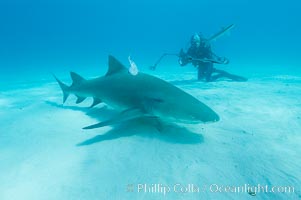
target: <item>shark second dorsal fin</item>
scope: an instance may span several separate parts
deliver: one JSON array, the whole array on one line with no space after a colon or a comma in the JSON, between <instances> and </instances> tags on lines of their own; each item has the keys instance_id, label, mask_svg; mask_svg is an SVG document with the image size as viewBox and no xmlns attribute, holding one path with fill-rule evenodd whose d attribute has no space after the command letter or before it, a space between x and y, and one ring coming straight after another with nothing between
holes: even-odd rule
<instances>
[{"instance_id":1,"label":"shark second dorsal fin","mask_svg":"<svg viewBox=\"0 0 301 200\"><path fill-rule=\"evenodd\" d=\"M106 76L108 76L122 71L126 71L127 70L125 66L119 62L116 58L110 55L109 56L109 61L108 66L109 64L108 70L106 74Z\"/></svg>"},{"instance_id":2,"label":"shark second dorsal fin","mask_svg":"<svg viewBox=\"0 0 301 200\"><path fill-rule=\"evenodd\" d=\"M72 86L81 84L82 83L87 80L85 79L79 75L74 72L70 72L70 75L73 81Z\"/></svg>"}]
</instances>

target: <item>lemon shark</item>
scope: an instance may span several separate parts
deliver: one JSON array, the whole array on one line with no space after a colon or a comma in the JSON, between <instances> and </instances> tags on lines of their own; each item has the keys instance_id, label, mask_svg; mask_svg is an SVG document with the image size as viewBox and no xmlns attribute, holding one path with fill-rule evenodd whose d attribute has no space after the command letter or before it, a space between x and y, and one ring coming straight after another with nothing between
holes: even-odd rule
<instances>
[{"instance_id":1,"label":"lemon shark","mask_svg":"<svg viewBox=\"0 0 301 200\"><path fill-rule=\"evenodd\" d=\"M89 126L82 129L92 129L116 124L143 117L158 119L163 121L185 123L198 123L215 122L219 120L219 116L209 107L194 97L173 85L159 78L140 72L136 75L132 75L125 66L112 56L109 56L108 71L104 76L88 80L73 72L69 72L73 81L72 85L68 86L60 81L56 76L54 76L63 91L63 102L64 104L70 94L76 95L77 99L76 104L80 103L88 97L93 97L94 100L91 106L92 107L102 102L116 109L120 110L120 113L108 120Z\"/></svg>"}]
</instances>

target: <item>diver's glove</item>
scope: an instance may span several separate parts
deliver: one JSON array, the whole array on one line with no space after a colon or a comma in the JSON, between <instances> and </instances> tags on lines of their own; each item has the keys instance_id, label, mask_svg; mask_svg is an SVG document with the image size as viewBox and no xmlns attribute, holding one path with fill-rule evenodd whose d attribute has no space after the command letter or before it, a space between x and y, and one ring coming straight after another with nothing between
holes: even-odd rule
<instances>
[{"instance_id":1,"label":"diver's glove","mask_svg":"<svg viewBox=\"0 0 301 200\"><path fill-rule=\"evenodd\" d=\"M230 61L228 61L230 60L224 57L223 58L223 64L229 64Z\"/></svg>"},{"instance_id":2,"label":"diver's glove","mask_svg":"<svg viewBox=\"0 0 301 200\"><path fill-rule=\"evenodd\" d=\"M218 57L217 59L217 63L220 64L228 64L229 62L229 60L227 58L223 57Z\"/></svg>"}]
</instances>

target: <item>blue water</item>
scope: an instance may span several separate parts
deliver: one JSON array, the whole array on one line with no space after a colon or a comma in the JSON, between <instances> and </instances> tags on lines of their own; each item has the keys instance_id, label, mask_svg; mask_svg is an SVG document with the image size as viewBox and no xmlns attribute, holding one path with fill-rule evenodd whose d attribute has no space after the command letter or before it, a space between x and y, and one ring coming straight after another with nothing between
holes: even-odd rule
<instances>
[{"instance_id":1,"label":"blue water","mask_svg":"<svg viewBox=\"0 0 301 200\"><path fill-rule=\"evenodd\" d=\"M234 66L238 65L242 68L250 68L250 72L268 67L267 71L272 71L280 66L283 70L294 71L293 66L300 72L300 60L298 56L301 49L301 41L300 37L301 29L298 22L300 18L299 5L298 1L275 2L270 0L265 2L259 1L195 1L191 0L183 1L131 1L62 1L43 2L39 1L0 1L0 14L0 56L1 73L4 77L14 77L20 79L17 74L21 74L48 77L49 71L55 72L60 71L90 69L94 72L105 65L107 54L113 54L125 62L128 55L132 55L133 59L142 67L152 65L162 53L177 53L183 47L187 46L190 36L196 32L201 32L208 37L231 23L237 25L231 32L230 36L225 36L214 43L214 51L219 55L228 57ZM169 57L167 60L177 67L176 58Z\"/></svg>"},{"instance_id":2,"label":"blue water","mask_svg":"<svg viewBox=\"0 0 301 200\"><path fill-rule=\"evenodd\" d=\"M300 118L301 64L300 55L301 49L300 2L296 0L281 1L237 0L224 1L220 0L150 1L127 0L98 1L94 0L78 1L0 0L0 139L0 177L0 199L175 199L249 199L256 198L248 194L239 195L228 193L211 194L208 190L203 194L168 194L127 192L125 186L129 183L159 184L172 185L178 181L184 184L194 183L200 185L213 183L233 185L244 184L293 185L296 191L292 194L271 194L257 195L258 199L300 199L300 133L301 123ZM94 113L86 114L82 105L74 105L74 98L67 102L67 107L61 107L61 92L51 76L52 72L70 84L69 71L75 71L86 77L102 76L107 70L107 58L110 53L128 66L128 55L134 60L140 71L154 75L171 82L211 106L220 114L222 121L210 126L202 125L202 134L197 136L188 134L180 128L173 128L163 136L154 134L152 129L133 125L128 125L134 137L127 130L125 136L121 134L124 130L113 130L109 136L100 137L100 142L87 147L79 148L74 145L90 138L99 132L86 133L80 129L100 119ZM178 53L181 48L187 48L191 35L201 31L205 37L209 37L230 24L236 25L231 31L218 39L211 45L216 55L228 57L230 65L215 67L250 78L248 83L219 82L215 83L195 83L196 71L191 65L181 68L175 56L166 57L155 72L148 70L163 53ZM111 130L102 128L101 133ZM182 131L189 136L184 137Z\"/></svg>"}]
</instances>

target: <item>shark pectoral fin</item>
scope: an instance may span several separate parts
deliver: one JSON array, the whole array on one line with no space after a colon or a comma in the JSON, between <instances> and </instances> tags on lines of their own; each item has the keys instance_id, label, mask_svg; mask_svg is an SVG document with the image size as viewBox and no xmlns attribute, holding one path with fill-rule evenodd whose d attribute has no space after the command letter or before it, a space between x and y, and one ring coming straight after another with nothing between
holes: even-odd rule
<instances>
[{"instance_id":1,"label":"shark pectoral fin","mask_svg":"<svg viewBox=\"0 0 301 200\"><path fill-rule=\"evenodd\" d=\"M85 97L83 97L77 96L77 99L76 104L78 104L82 102L87 98Z\"/></svg>"},{"instance_id":2,"label":"shark pectoral fin","mask_svg":"<svg viewBox=\"0 0 301 200\"><path fill-rule=\"evenodd\" d=\"M85 129L91 129L98 128L110 125L112 123L108 122L111 120L107 120L109 121L106 121L95 124L82 128Z\"/></svg>"},{"instance_id":3,"label":"shark pectoral fin","mask_svg":"<svg viewBox=\"0 0 301 200\"><path fill-rule=\"evenodd\" d=\"M102 100L94 97L93 100L93 102L91 106L89 107L91 108L102 102Z\"/></svg>"},{"instance_id":4,"label":"shark pectoral fin","mask_svg":"<svg viewBox=\"0 0 301 200\"><path fill-rule=\"evenodd\" d=\"M128 109L124 111L123 111L112 118L106 121L101 122L90 126L85 127L82 129L91 129L98 128L111 125L117 124L134 119L142 117L145 115L141 110L134 108L130 108L132 109Z\"/></svg>"}]
</instances>

